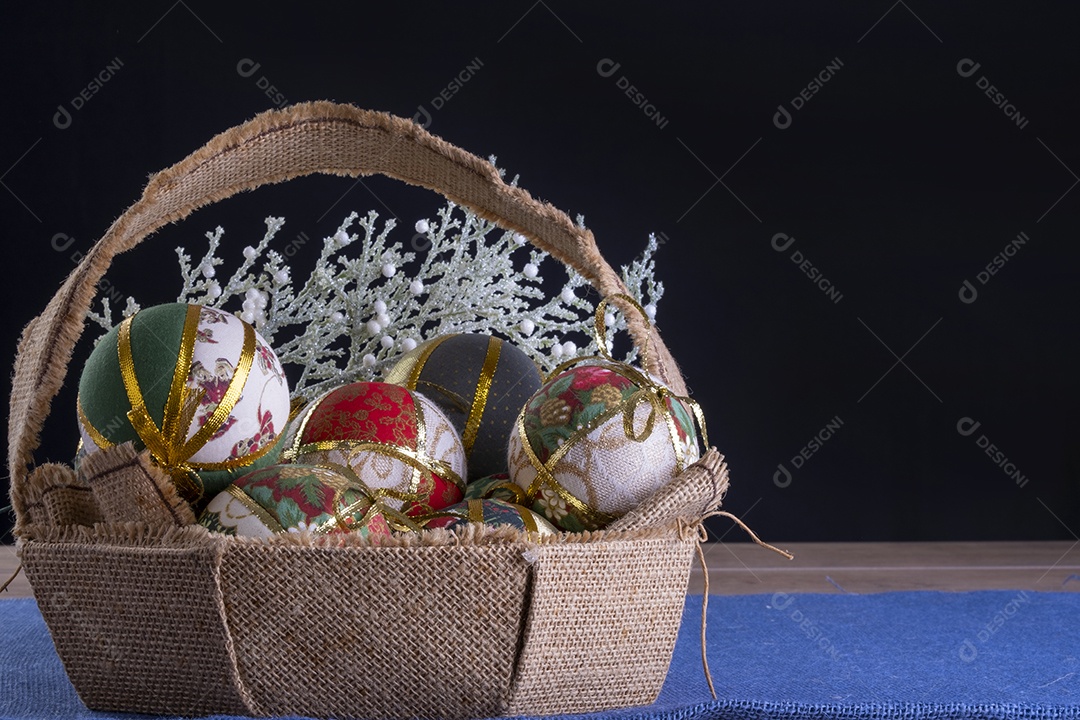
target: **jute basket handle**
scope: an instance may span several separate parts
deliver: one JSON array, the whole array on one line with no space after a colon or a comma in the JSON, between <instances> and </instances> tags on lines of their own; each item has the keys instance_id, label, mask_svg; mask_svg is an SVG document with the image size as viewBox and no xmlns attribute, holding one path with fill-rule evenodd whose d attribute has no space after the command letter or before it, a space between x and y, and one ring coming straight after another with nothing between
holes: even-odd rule
<instances>
[{"instance_id":1,"label":"jute basket handle","mask_svg":"<svg viewBox=\"0 0 1080 720\"><path fill-rule=\"evenodd\" d=\"M25 481L52 401L61 386L97 286L116 254L129 250L162 226L182 219L196 209L242 191L315 173L360 176L378 173L433 190L506 229L516 231L587 278L603 297L626 291L623 282L598 252L592 233L549 204L534 199L522 189L504 184L493 165L432 135L408 119L323 101L270 111L221 134L182 161L152 176L140 200L118 218L67 278L41 314L29 323L22 334L14 367L9 418L9 468L13 506L18 515L26 512L19 486ZM625 307L631 337L639 348L648 348L649 369L678 394L686 394L685 384L673 359L654 328L649 328L638 314Z\"/></svg>"}]
</instances>

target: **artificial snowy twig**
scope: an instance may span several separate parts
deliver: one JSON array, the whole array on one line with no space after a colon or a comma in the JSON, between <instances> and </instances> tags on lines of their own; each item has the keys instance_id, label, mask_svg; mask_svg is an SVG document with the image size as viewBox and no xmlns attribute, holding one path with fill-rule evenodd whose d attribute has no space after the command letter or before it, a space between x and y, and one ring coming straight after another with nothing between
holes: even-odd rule
<instances>
[{"instance_id":1,"label":"artificial snowy twig","mask_svg":"<svg viewBox=\"0 0 1080 720\"><path fill-rule=\"evenodd\" d=\"M547 372L565 358L597 352L591 329L596 297L585 279L570 268L559 292L549 297L543 286L549 255L528 245L525 237L502 229L449 201L433 219L418 220L409 252L388 240L396 223L392 218L381 224L374 210L362 217L352 212L332 236L325 238L316 265L302 285L295 282L285 257L269 246L284 224L283 218L266 218L266 233L256 245L244 247L240 266L223 284L216 276L224 260L217 255L224 230L207 232L208 252L195 264L183 247L177 250L183 287L176 301L224 308L255 325L286 366L293 365L300 371L292 393L308 399L344 382L375 379L401 355L424 341L448 333L485 333L503 336L524 350ZM652 317L665 288L653 278L657 239L650 235L643 254L622 270L623 281ZM625 318L609 309L606 317L609 351L614 334L627 328ZM90 318L107 329L113 324L107 298L101 314L91 313ZM129 298L125 316L139 309ZM632 349L626 359L632 361L637 353ZM583 339L580 348L572 338Z\"/></svg>"}]
</instances>

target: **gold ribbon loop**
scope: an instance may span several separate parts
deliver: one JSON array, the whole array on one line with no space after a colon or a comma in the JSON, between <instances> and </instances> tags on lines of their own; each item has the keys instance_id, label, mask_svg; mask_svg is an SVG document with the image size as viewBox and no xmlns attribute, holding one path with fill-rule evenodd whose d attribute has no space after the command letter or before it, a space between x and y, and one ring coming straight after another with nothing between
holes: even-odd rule
<instances>
[{"instance_id":1,"label":"gold ribbon loop","mask_svg":"<svg viewBox=\"0 0 1080 720\"><path fill-rule=\"evenodd\" d=\"M623 414L623 432L633 442L642 442L650 437L657 423L657 418L663 418L668 431L676 461L676 474L681 472L687 467L687 459L678 438L679 432L673 413L669 412L668 399L684 404L697 426L704 448L709 447L704 415L698 403L690 397L678 395L652 378L649 374L628 364L615 360L608 350L605 311L612 300L623 300L640 313L647 330L651 328L651 323L642 305L629 295L618 293L603 298L597 305L594 317L594 337L600 354L573 358L560 363L545 379L545 384L560 374L578 365L589 363L619 374L634 383L639 389L611 408L594 418L588 427L578 429L549 456L546 462L541 462L530 444L524 424L525 408L518 416L516 427L525 454L537 474L526 492L527 499L533 499L543 485L547 485L579 515L595 525L602 526L614 520L617 516L597 511L564 489L551 472L553 467L577 441L618 413ZM638 406L646 402L650 404L650 411L640 432L634 426L634 419ZM648 347L640 348L642 367L648 367Z\"/></svg>"},{"instance_id":2,"label":"gold ribbon loop","mask_svg":"<svg viewBox=\"0 0 1080 720\"><path fill-rule=\"evenodd\" d=\"M117 354L122 381L131 407L127 414L128 420L156 463L169 473L187 500L194 502L201 498L205 489L197 471L229 470L249 465L273 449L277 444L276 440L247 455L219 462L195 462L189 459L205 446L227 421L241 397L253 363L256 349L256 333L249 324L243 323L244 334L240 356L224 395L211 414L191 437L186 437L205 392L187 386L201 313L201 306L187 305L178 354L160 428L156 424L149 411L137 376L131 342L132 324L136 315L127 317L118 328ZM90 424L80 405L79 412L84 428L97 445L103 449L114 445Z\"/></svg>"}]
</instances>

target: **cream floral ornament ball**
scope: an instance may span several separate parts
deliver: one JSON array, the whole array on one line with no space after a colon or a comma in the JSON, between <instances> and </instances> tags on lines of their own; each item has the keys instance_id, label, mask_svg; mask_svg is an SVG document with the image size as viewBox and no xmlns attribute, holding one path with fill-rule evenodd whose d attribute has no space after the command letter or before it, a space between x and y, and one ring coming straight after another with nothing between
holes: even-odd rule
<instances>
[{"instance_id":1,"label":"cream floral ornament ball","mask_svg":"<svg viewBox=\"0 0 1080 720\"><path fill-rule=\"evenodd\" d=\"M145 308L105 334L91 354L80 378L78 412L83 454L131 440L139 450L149 449L155 461L170 473L182 495L198 508L237 477L255 468L274 462L280 450L279 436L289 416L289 387L282 367L273 350L251 325L224 311L199 305L169 304Z\"/></svg>"},{"instance_id":2,"label":"cream floral ornament ball","mask_svg":"<svg viewBox=\"0 0 1080 720\"><path fill-rule=\"evenodd\" d=\"M421 516L462 501L465 486L466 458L461 439L448 419L436 405L422 394L394 384L362 381L342 386L324 394L305 408L290 425L286 434L288 441L286 456L302 463L343 468L365 485L390 508L415 516Z\"/></svg>"},{"instance_id":3,"label":"cream floral ornament ball","mask_svg":"<svg viewBox=\"0 0 1080 720\"><path fill-rule=\"evenodd\" d=\"M637 370L618 362L577 366L550 379L528 402L510 439L508 458L511 479L524 490L532 508L561 529L574 532L601 528L641 503L699 457L698 438L692 414L682 400L671 395Z\"/></svg>"}]
</instances>

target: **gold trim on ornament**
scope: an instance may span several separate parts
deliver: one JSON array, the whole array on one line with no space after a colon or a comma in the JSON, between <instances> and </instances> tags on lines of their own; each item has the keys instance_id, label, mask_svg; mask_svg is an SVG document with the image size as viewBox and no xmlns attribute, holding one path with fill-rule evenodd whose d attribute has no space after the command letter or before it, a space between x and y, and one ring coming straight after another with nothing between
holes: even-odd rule
<instances>
[{"instance_id":1,"label":"gold trim on ornament","mask_svg":"<svg viewBox=\"0 0 1080 720\"><path fill-rule=\"evenodd\" d=\"M525 407L518 415L516 427L523 449L536 474L526 493L528 500L533 501L543 485L548 485L573 510L578 517L599 526L605 525L619 516L593 509L589 504L567 491L554 477L552 469L574 444L620 412L623 414L623 432L633 442L642 442L652 435L658 414L664 419L676 461L676 473L681 473L686 468L686 458L681 446L673 412L665 402L668 398L683 402L689 409L699 428L704 447L708 447L708 439L704 416L698 403L689 397L676 394L654 380L647 374L627 364L616 361L608 352L604 311L611 299L622 298L642 314L646 330L651 330L651 323L643 307L630 296L620 293L606 297L598 303L594 317L594 335L600 354L575 358L560 363L545 380L545 384L561 373L577 365L588 363L604 368L633 382L639 389L574 432L549 456L546 463L541 461L533 449L524 425ZM652 407L643 427L639 433L634 429L634 418L637 406L646 401ZM648 347L639 348L643 367L648 367Z\"/></svg>"},{"instance_id":2,"label":"gold trim on ornament","mask_svg":"<svg viewBox=\"0 0 1080 720\"><path fill-rule=\"evenodd\" d=\"M337 450L350 451L368 451L394 458L406 463L417 472L437 475L464 490L465 484L461 477L444 461L429 458L424 454L394 445L375 441L343 440L326 440L303 444L298 450L298 456L312 452L324 452ZM417 494L419 487L418 483L411 491L410 499L421 499ZM377 493L385 489L377 488L372 491Z\"/></svg>"},{"instance_id":3,"label":"gold trim on ornament","mask_svg":"<svg viewBox=\"0 0 1080 720\"><path fill-rule=\"evenodd\" d=\"M254 360L256 345L255 331L249 324L243 323L243 343L237 365L222 398L211 415L188 440L187 434L204 392L187 387L201 311L200 306L188 304L177 359L160 429L150 415L137 377L131 346L131 327L136 315L129 316L120 325L118 331L117 353L121 376L131 408L127 414L129 421L156 463L170 475L187 500L197 502L206 490L195 470L220 470L248 466L272 449L276 442L242 457L214 463L193 462L189 459L204 446L228 419L240 398ZM88 435L91 427L87 420Z\"/></svg>"},{"instance_id":4,"label":"gold trim on ornament","mask_svg":"<svg viewBox=\"0 0 1080 720\"><path fill-rule=\"evenodd\" d=\"M484 412L489 398L489 394L500 357L502 341L497 338L489 337L485 358L477 383L471 407L468 414L462 438L465 453L467 458L471 457L471 452L476 440Z\"/></svg>"},{"instance_id":5,"label":"gold trim on ornament","mask_svg":"<svg viewBox=\"0 0 1080 720\"><path fill-rule=\"evenodd\" d=\"M224 489L228 494L240 502L255 515L274 533L281 533L285 532L285 528L281 525L280 521L234 484L230 484Z\"/></svg>"}]
</instances>

